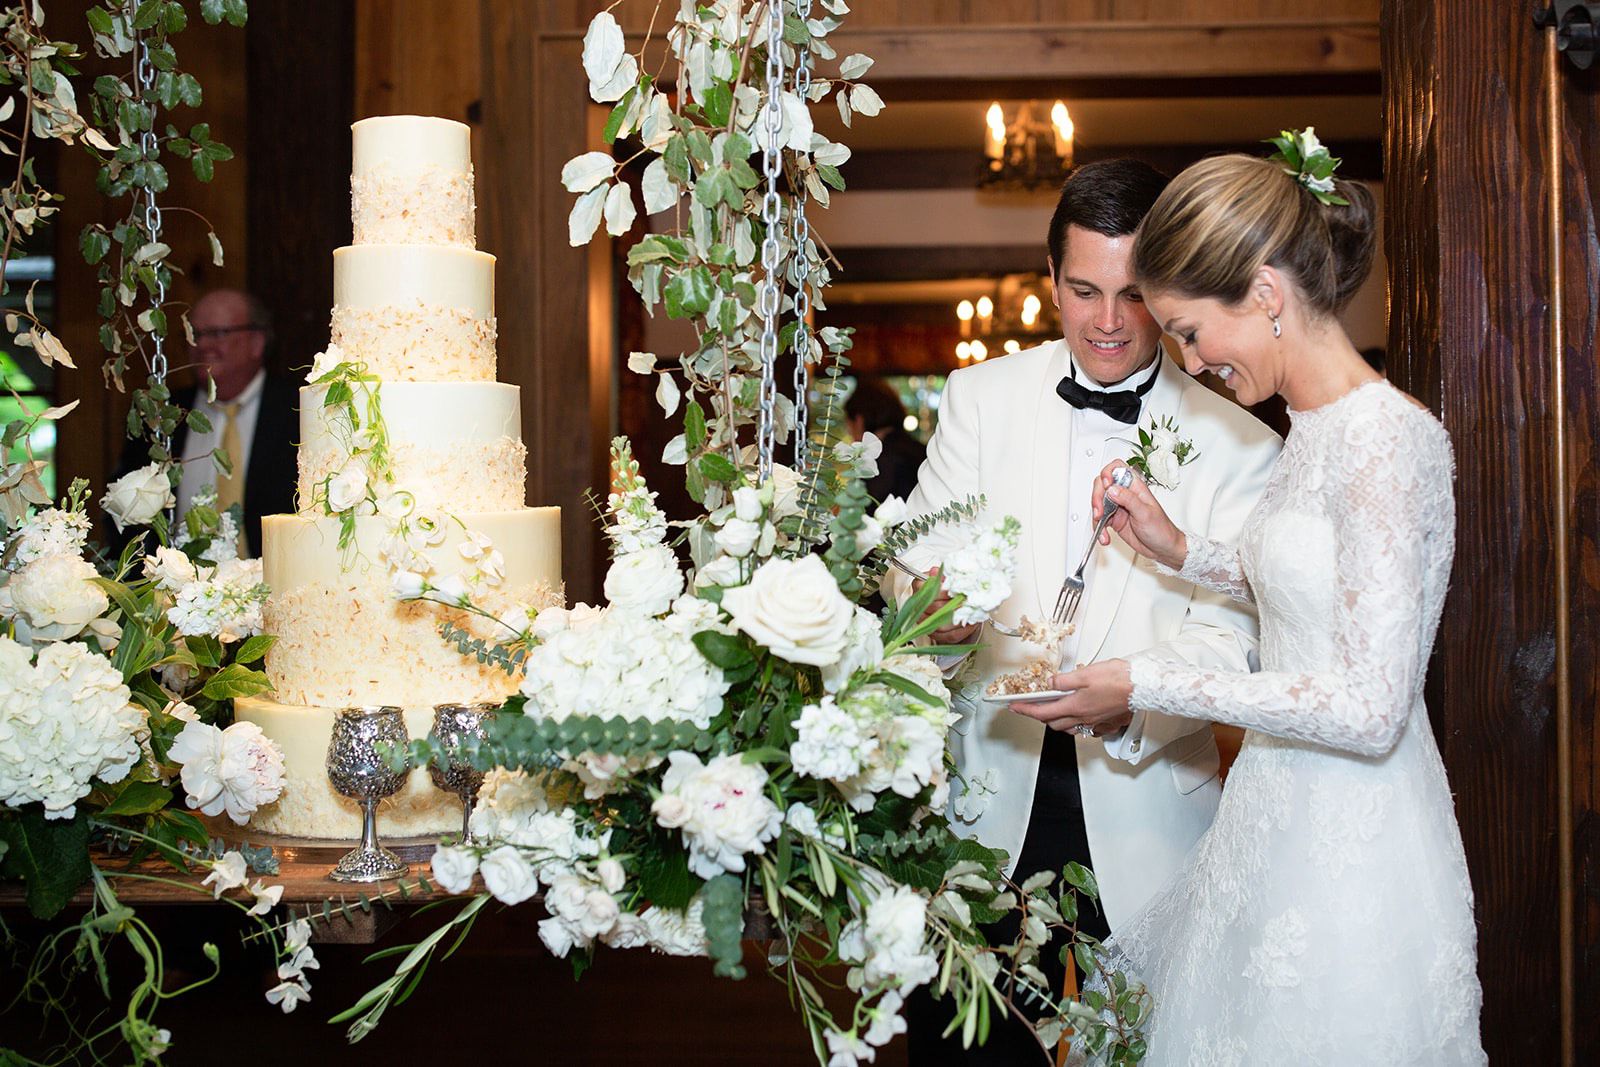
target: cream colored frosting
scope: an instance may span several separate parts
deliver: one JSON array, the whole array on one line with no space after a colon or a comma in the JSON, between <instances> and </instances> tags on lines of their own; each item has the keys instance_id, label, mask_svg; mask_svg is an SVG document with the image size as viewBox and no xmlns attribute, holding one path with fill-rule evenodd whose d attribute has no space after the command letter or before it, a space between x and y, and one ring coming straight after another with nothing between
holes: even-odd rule
<instances>
[{"instance_id":1,"label":"cream colored frosting","mask_svg":"<svg viewBox=\"0 0 1600 1067\"><path fill-rule=\"evenodd\" d=\"M256 832L320 839L355 840L360 834L362 816L359 804L335 791L326 777L326 756L338 708L287 705L260 696L235 700L235 719L256 724L283 750L285 787L279 800L258 810L249 823ZM456 796L435 788L426 769L412 770L402 791L379 803L379 839L412 836L431 836L461 830L461 805ZM403 707L406 730L412 738L425 737L432 727L434 710L431 706Z\"/></svg>"},{"instance_id":2,"label":"cream colored frosting","mask_svg":"<svg viewBox=\"0 0 1600 1067\"><path fill-rule=\"evenodd\" d=\"M387 382L414 381L441 382L494 381L496 373L496 319L476 317L466 309L427 304L417 299L408 305L397 304L376 308L333 307L331 318L331 339L350 359L365 363L368 372Z\"/></svg>"},{"instance_id":3,"label":"cream colored frosting","mask_svg":"<svg viewBox=\"0 0 1600 1067\"><path fill-rule=\"evenodd\" d=\"M379 167L351 180L353 243L358 246L368 244L419 244L449 246L470 249L475 247L475 198L472 172L461 173L429 167L419 172L401 172Z\"/></svg>"},{"instance_id":4,"label":"cream colored frosting","mask_svg":"<svg viewBox=\"0 0 1600 1067\"><path fill-rule=\"evenodd\" d=\"M365 118L352 124L352 174L362 176L375 169L388 168L417 171L430 167L465 172L471 167L470 127L460 122L433 116L394 115Z\"/></svg>"},{"instance_id":5,"label":"cream colored frosting","mask_svg":"<svg viewBox=\"0 0 1600 1067\"><path fill-rule=\"evenodd\" d=\"M520 387L496 382L436 383L382 382L378 388L379 401L390 444L445 448L457 445L496 442L503 438L520 439ZM331 449L341 445L340 433L348 435L342 405L331 412L323 404L326 386L303 386L300 391L300 442L302 449ZM364 414L365 396L357 395L355 401L358 414Z\"/></svg>"},{"instance_id":6,"label":"cream colored frosting","mask_svg":"<svg viewBox=\"0 0 1600 1067\"><path fill-rule=\"evenodd\" d=\"M390 446L389 461L392 482L377 487L380 497L389 489L402 489L412 494L416 509L430 513L505 511L520 507L524 501L527 448L515 437L500 437L493 440L427 445L406 442ZM302 447L299 452L298 506L302 514L325 515L317 490L333 475L348 461L348 454L340 447L315 448Z\"/></svg>"},{"instance_id":7,"label":"cream colored frosting","mask_svg":"<svg viewBox=\"0 0 1600 1067\"><path fill-rule=\"evenodd\" d=\"M421 244L364 244L337 248L334 252L334 306L348 308L385 308L395 306L409 307L417 303L461 309L482 320L494 316L494 256L473 249Z\"/></svg>"}]
</instances>

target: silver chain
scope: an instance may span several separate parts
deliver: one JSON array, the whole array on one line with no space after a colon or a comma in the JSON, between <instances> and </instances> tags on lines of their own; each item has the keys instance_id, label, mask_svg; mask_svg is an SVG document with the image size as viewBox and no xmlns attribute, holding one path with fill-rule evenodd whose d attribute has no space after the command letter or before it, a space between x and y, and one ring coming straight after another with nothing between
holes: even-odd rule
<instances>
[{"instance_id":1,"label":"silver chain","mask_svg":"<svg viewBox=\"0 0 1600 1067\"><path fill-rule=\"evenodd\" d=\"M141 38L135 53L135 76L139 86L141 103L148 103L152 96L156 72L150 59L147 39ZM163 219L153 188L146 186L139 194L144 206L144 219L151 243L159 242L162 233ZM164 385L168 377L169 365L161 332L153 332L152 339L154 349L150 366L150 381ZM153 118L149 126L138 138L142 157L145 161L157 160L159 151ZM157 288L154 307L160 308L165 305L166 285L161 279L160 265L156 264ZM170 446L170 438L157 428L156 441L165 448Z\"/></svg>"},{"instance_id":2,"label":"silver chain","mask_svg":"<svg viewBox=\"0 0 1600 1067\"><path fill-rule=\"evenodd\" d=\"M810 270L809 254L810 234L806 211L807 190L803 182L794 189L791 215L793 260L792 277L794 292L795 330L793 345L794 359L794 457L796 471L804 472L809 464L808 411L809 385L809 366L812 344L809 324L810 298L808 289ZM797 50L793 74L793 91L803 105L808 106L812 75L810 49L802 45ZM795 0L796 15L803 23L810 19L812 0Z\"/></svg>"},{"instance_id":3,"label":"silver chain","mask_svg":"<svg viewBox=\"0 0 1600 1067\"><path fill-rule=\"evenodd\" d=\"M758 443L758 477L762 484L771 478L775 435L776 380L775 376L781 303L781 202L778 190L781 162L784 74L782 47L784 26L783 0L768 0L768 28L766 81L767 97L763 118L767 136L763 164L766 187L762 208L764 231L761 259L765 274L757 305L762 322L761 346L761 381L757 435Z\"/></svg>"}]
</instances>

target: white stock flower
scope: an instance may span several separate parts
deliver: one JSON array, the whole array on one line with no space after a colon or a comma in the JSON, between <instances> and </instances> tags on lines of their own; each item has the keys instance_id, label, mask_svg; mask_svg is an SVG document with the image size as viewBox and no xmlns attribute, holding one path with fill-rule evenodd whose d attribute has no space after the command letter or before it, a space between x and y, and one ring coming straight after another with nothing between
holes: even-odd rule
<instances>
[{"instance_id":1,"label":"white stock flower","mask_svg":"<svg viewBox=\"0 0 1600 1067\"><path fill-rule=\"evenodd\" d=\"M614 607L642 615L653 616L663 614L684 590L684 577L673 551L661 544L618 556L611 564L604 581L604 593Z\"/></svg>"},{"instance_id":2,"label":"white stock flower","mask_svg":"<svg viewBox=\"0 0 1600 1067\"><path fill-rule=\"evenodd\" d=\"M431 866L436 883L446 891L452 893L463 893L469 890L479 866L479 860L475 851L469 848L441 846L434 853Z\"/></svg>"},{"instance_id":3,"label":"white stock flower","mask_svg":"<svg viewBox=\"0 0 1600 1067\"><path fill-rule=\"evenodd\" d=\"M858 605L855 609L845 639L844 651L838 662L822 668L821 676L825 692L835 693L846 686L856 672L876 668L882 660L884 649L880 621L876 614Z\"/></svg>"},{"instance_id":4,"label":"white stock flower","mask_svg":"<svg viewBox=\"0 0 1600 1067\"><path fill-rule=\"evenodd\" d=\"M93 565L78 556L57 554L36 559L13 574L7 586L12 613L27 626L30 636L37 641L60 641L78 636L109 608L109 595L95 582L99 576Z\"/></svg>"},{"instance_id":5,"label":"white stock flower","mask_svg":"<svg viewBox=\"0 0 1600 1067\"><path fill-rule=\"evenodd\" d=\"M952 595L962 594L967 600L954 612L953 623L963 625L983 621L1009 597L1016 570L1020 525L1014 518L1008 517L993 527L981 527L974 523L966 523L957 529L962 541L955 550L946 554L941 566L944 589Z\"/></svg>"},{"instance_id":6,"label":"white stock flower","mask_svg":"<svg viewBox=\"0 0 1600 1067\"><path fill-rule=\"evenodd\" d=\"M1159 447L1152 450L1145 458L1153 481L1162 487L1170 489L1175 487L1180 476L1181 465L1175 452L1169 449Z\"/></svg>"},{"instance_id":7,"label":"white stock flower","mask_svg":"<svg viewBox=\"0 0 1600 1067\"><path fill-rule=\"evenodd\" d=\"M224 891L244 886L248 878L248 868L243 856L238 850L229 850L219 859L212 862L210 873L203 879L201 885L213 885L214 899L219 899Z\"/></svg>"},{"instance_id":8,"label":"white stock flower","mask_svg":"<svg viewBox=\"0 0 1600 1067\"><path fill-rule=\"evenodd\" d=\"M284 762L281 750L256 724L239 720L225 730L197 721L187 723L169 749L169 759L181 765L181 779L186 792L186 805L211 817L225 812L236 825L244 825L259 807L275 802L284 790Z\"/></svg>"},{"instance_id":9,"label":"white stock flower","mask_svg":"<svg viewBox=\"0 0 1600 1067\"><path fill-rule=\"evenodd\" d=\"M268 589L263 580L262 560L258 559L224 561L210 573L182 586L167 613L168 620L185 636L213 636L226 643L260 633L264 624L262 615Z\"/></svg>"},{"instance_id":10,"label":"white stock flower","mask_svg":"<svg viewBox=\"0 0 1600 1067\"><path fill-rule=\"evenodd\" d=\"M369 478L365 461L361 456L352 456L345 464L342 469L328 480L326 492L327 508L331 513L340 513L350 510L367 498L369 489Z\"/></svg>"},{"instance_id":11,"label":"white stock flower","mask_svg":"<svg viewBox=\"0 0 1600 1067\"><path fill-rule=\"evenodd\" d=\"M482 859L479 871L489 892L497 899L506 904L513 905L523 902L532 896L538 888L538 880L533 870L516 847L505 845L494 850Z\"/></svg>"},{"instance_id":12,"label":"white stock flower","mask_svg":"<svg viewBox=\"0 0 1600 1067\"><path fill-rule=\"evenodd\" d=\"M868 1044L879 1047L886 1045L897 1035L907 1032L907 1025L903 1013L903 997L897 992L891 991L883 996L868 1012L872 1021L864 1037Z\"/></svg>"},{"instance_id":13,"label":"white stock flower","mask_svg":"<svg viewBox=\"0 0 1600 1067\"><path fill-rule=\"evenodd\" d=\"M761 536L762 528L759 523L738 518L730 518L714 535L714 543L731 557L742 558L750 553Z\"/></svg>"},{"instance_id":14,"label":"white stock flower","mask_svg":"<svg viewBox=\"0 0 1600 1067\"><path fill-rule=\"evenodd\" d=\"M823 561L815 555L807 555L798 560L775 558L767 561L757 571L748 585L726 590L722 603L739 629L790 663L829 666L841 658L855 607L842 593Z\"/></svg>"},{"instance_id":15,"label":"white stock flower","mask_svg":"<svg viewBox=\"0 0 1600 1067\"><path fill-rule=\"evenodd\" d=\"M119 532L130 526L148 523L162 511L176 504L166 469L161 464L153 462L111 482L100 504L112 518Z\"/></svg>"},{"instance_id":16,"label":"white stock flower","mask_svg":"<svg viewBox=\"0 0 1600 1067\"><path fill-rule=\"evenodd\" d=\"M836 703L832 697L824 697L820 704L805 705L796 724L797 737L789 752L795 773L826 780L844 780L856 775L877 744L864 732L854 716Z\"/></svg>"},{"instance_id":17,"label":"white stock flower","mask_svg":"<svg viewBox=\"0 0 1600 1067\"><path fill-rule=\"evenodd\" d=\"M75 803L90 792L94 782L118 783L141 757L141 742L148 732L147 715L134 703L120 672L104 656L79 643L53 643L42 648L34 665L27 647L0 636L0 802L14 808L33 802L42 803L46 819L71 819L75 813Z\"/></svg>"},{"instance_id":18,"label":"white stock flower","mask_svg":"<svg viewBox=\"0 0 1600 1067\"><path fill-rule=\"evenodd\" d=\"M782 824L782 813L765 794L768 773L757 764L746 764L738 754L722 755L704 764L695 754L676 750L669 755L669 767L662 779L662 797L675 796L688 805L688 818L680 824L689 853L688 865L692 873L707 879L725 872L744 872L746 854L765 852L765 843L778 835Z\"/></svg>"},{"instance_id":19,"label":"white stock flower","mask_svg":"<svg viewBox=\"0 0 1600 1067\"><path fill-rule=\"evenodd\" d=\"M22 566L41 558L53 555L78 556L85 546L92 526L86 513L79 511L64 511L58 508L50 508L39 512L18 530L13 539L16 565Z\"/></svg>"}]
</instances>

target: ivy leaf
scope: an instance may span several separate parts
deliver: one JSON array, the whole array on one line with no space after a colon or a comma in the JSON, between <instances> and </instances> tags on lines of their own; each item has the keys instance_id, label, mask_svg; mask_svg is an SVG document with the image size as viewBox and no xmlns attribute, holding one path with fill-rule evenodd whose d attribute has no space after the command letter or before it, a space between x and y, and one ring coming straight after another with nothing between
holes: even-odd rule
<instances>
[{"instance_id":1,"label":"ivy leaf","mask_svg":"<svg viewBox=\"0 0 1600 1067\"><path fill-rule=\"evenodd\" d=\"M0 837L8 846L0 863L0 873L23 881L27 886L26 904L35 918L48 919L60 912L70 901L75 891L92 877L88 852L89 824L87 816L81 812L72 820L48 820L39 811L27 810L14 819L0 820Z\"/></svg>"}]
</instances>

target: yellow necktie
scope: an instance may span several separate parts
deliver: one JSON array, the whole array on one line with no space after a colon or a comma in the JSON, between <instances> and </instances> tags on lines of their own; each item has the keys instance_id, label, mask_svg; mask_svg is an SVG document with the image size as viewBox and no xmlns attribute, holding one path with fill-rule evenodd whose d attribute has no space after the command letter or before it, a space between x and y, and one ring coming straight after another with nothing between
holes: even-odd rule
<instances>
[{"instance_id":1,"label":"yellow necktie","mask_svg":"<svg viewBox=\"0 0 1600 1067\"><path fill-rule=\"evenodd\" d=\"M243 504L245 473L243 467L242 444L238 428L239 402L220 405L225 417L221 446L228 454L232 470L231 475L225 475L219 471L217 478L217 500L216 507L219 513L236 504Z\"/></svg>"}]
</instances>

